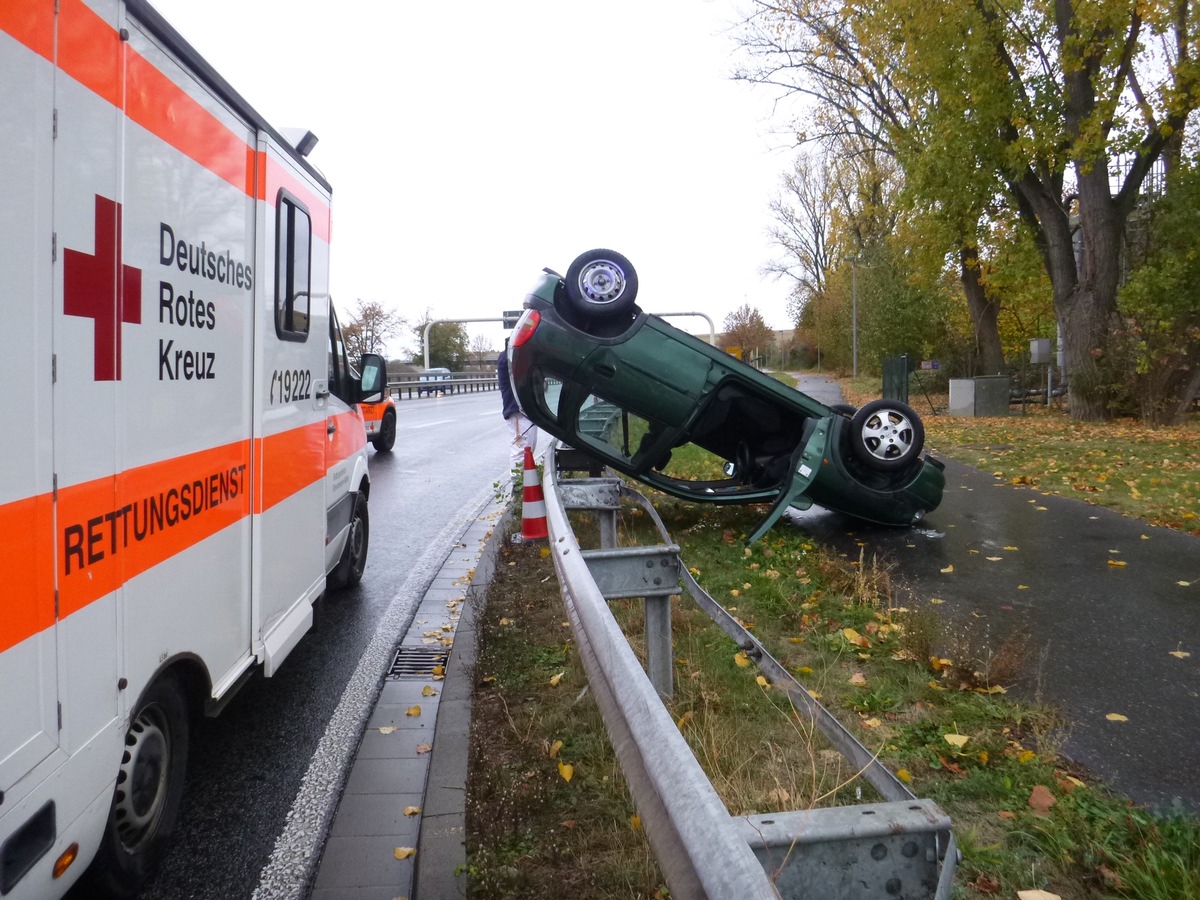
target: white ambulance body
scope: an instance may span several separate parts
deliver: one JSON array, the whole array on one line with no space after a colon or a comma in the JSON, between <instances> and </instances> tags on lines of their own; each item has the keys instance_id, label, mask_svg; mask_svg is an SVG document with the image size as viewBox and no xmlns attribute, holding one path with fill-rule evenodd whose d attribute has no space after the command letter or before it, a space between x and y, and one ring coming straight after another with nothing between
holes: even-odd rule
<instances>
[{"instance_id":1,"label":"white ambulance body","mask_svg":"<svg viewBox=\"0 0 1200 900\"><path fill-rule=\"evenodd\" d=\"M129 893L152 863L177 816L190 714L215 711L254 670L270 676L312 623L312 603L330 586L358 581L366 556L368 480L363 423L355 405L365 389L379 391L382 358L363 357L361 381L347 363L328 293L330 187L302 156L271 128L143 0L3 0L0 7L0 323L8 361L0 455L0 897L60 897L94 859L98 886ZM273 64L285 68L293 57L281 47Z\"/></svg>"}]
</instances>

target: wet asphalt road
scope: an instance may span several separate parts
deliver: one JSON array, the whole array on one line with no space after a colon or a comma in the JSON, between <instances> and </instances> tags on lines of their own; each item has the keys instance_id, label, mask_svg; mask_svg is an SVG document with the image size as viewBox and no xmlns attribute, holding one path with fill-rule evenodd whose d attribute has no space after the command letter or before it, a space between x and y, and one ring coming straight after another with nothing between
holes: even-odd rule
<instances>
[{"instance_id":1,"label":"wet asphalt road","mask_svg":"<svg viewBox=\"0 0 1200 900\"><path fill-rule=\"evenodd\" d=\"M182 819L161 867L139 896L140 900L237 900L251 897L284 825L307 767L359 658L400 586L446 525L508 471L508 450L498 391L400 402L397 446L390 455L368 449L372 488L370 503L371 530L367 568L360 586L328 597L317 604L315 624L271 680L256 676L238 693L221 717L195 722Z\"/></svg>"},{"instance_id":2,"label":"wet asphalt road","mask_svg":"<svg viewBox=\"0 0 1200 900\"><path fill-rule=\"evenodd\" d=\"M789 522L856 560L861 550L894 564L892 574L918 603L941 598L939 609L958 627L995 648L1014 635L1027 644L1026 674L1009 688L1013 696L1050 702L1061 708L1071 724L1062 752L1135 801L1165 808L1177 799L1193 811L1200 811L1200 538L1152 526L1082 502L999 481L991 474L948 461L945 499L920 530L884 528L820 510L789 513ZM1110 712L1127 717L1125 722L1107 720Z\"/></svg>"}]
</instances>

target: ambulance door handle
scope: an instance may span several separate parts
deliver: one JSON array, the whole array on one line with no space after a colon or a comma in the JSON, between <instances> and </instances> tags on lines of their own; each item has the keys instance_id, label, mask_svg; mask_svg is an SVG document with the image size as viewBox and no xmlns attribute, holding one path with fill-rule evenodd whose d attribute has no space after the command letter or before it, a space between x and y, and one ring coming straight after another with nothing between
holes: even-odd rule
<instances>
[{"instance_id":1,"label":"ambulance door handle","mask_svg":"<svg viewBox=\"0 0 1200 900\"><path fill-rule=\"evenodd\" d=\"M319 389L315 391L315 398L318 400L323 400L329 397L331 392L328 390L319 390Z\"/></svg>"},{"instance_id":2,"label":"ambulance door handle","mask_svg":"<svg viewBox=\"0 0 1200 900\"><path fill-rule=\"evenodd\" d=\"M333 435L336 432L337 428L336 420L333 418L327 419L327 434Z\"/></svg>"}]
</instances>

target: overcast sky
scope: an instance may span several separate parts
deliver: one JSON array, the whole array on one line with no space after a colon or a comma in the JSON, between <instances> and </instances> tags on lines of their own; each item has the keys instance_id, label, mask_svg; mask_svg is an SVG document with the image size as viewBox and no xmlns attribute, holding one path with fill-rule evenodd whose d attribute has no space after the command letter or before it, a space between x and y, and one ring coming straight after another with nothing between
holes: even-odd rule
<instances>
[{"instance_id":1,"label":"overcast sky","mask_svg":"<svg viewBox=\"0 0 1200 900\"><path fill-rule=\"evenodd\" d=\"M777 253L765 235L771 221L767 206L791 161L781 112L772 119L771 96L729 79L736 47L726 29L736 18L737 0L460 0L453 2L398 0L151 0L157 9L273 126L311 129L320 141L308 159L333 183L334 197L331 289L340 312L354 309L358 298L379 302L414 321L429 307L437 318L485 318L518 307L543 265L563 273L576 254L597 246L625 253L639 272L639 305L651 312L703 311L717 324L744 302L757 307L773 328L791 327L785 308L789 284L760 276L759 269ZM504 339L500 326L470 325L468 331ZM704 329L701 319L671 320L689 331Z\"/></svg>"}]
</instances>

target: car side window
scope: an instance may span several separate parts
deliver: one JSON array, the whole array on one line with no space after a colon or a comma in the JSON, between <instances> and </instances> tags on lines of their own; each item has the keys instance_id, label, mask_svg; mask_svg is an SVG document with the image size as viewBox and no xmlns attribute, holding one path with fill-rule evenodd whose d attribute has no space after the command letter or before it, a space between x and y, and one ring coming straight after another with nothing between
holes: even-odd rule
<instances>
[{"instance_id":1,"label":"car side window","mask_svg":"<svg viewBox=\"0 0 1200 900\"><path fill-rule=\"evenodd\" d=\"M587 397L581 405L577 417L577 431L582 439L611 455L630 460L643 449L644 443L653 440L654 423L596 394Z\"/></svg>"},{"instance_id":2,"label":"car side window","mask_svg":"<svg viewBox=\"0 0 1200 900\"><path fill-rule=\"evenodd\" d=\"M556 420L559 418L559 406L563 385L561 380L553 376L542 373L538 373L536 377L536 390L540 395L545 411Z\"/></svg>"}]
</instances>

